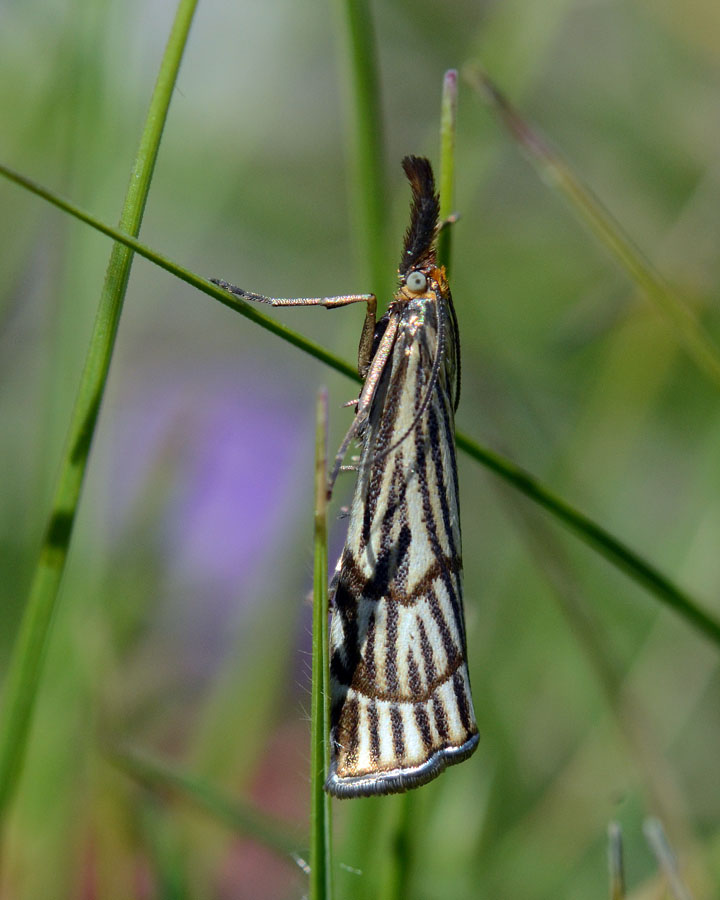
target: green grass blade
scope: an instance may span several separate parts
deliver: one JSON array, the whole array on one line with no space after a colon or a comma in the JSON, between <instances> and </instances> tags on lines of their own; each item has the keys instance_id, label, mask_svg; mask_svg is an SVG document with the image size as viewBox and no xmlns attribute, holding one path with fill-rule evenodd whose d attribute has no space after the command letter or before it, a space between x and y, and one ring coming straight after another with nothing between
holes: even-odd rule
<instances>
[{"instance_id":1,"label":"green grass blade","mask_svg":"<svg viewBox=\"0 0 720 900\"><path fill-rule=\"evenodd\" d=\"M720 351L707 333L691 308L682 302L644 254L624 231L619 223L572 169L566 160L535 130L519 114L478 64L470 64L465 71L466 80L496 111L512 135L518 142L545 181L558 189L607 250L625 270L634 283L658 308L675 332L680 343L699 369L714 382L716 386L720 386Z\"/></svg>"},{"instance_id":2,"label":"green grass blade","mask_svg":"<svg viewBox=\"0 0 720 900\"><path fill-rule=\"evenodd\" d=\"M355 231L362 266L369 271L370 282L375 293L382 297L390 285L385 256L385 241L387 214L384 185L383 140L379 76L373 24L368 0L338 0L337 5L340 32L339 55L346 63L345 79L348 97L347 105L352 117L350 132L353 195L352 202L356 226Z\"/></svg>"},{"instance_id":3,"label":"green grass blade","mask_svg":"<svg viewBox=\"0 0 720 900\"><path fill-rule=\"evenodd\" d=\"M327 438L328 424L327 391L321 390L318 395L316 421L315 490L314 519L314 587L312 643L311 734L311 791L310 900L329 900L332 896L332 827L330 798L323 788L327 772L328 762L329 708L329 662L327 552Z\"/></svg>"},{"instance_id":4,"label":"green grass blade","mask_svg":"<svg viewBox=\"0 0 720 900\"><path fill-rule=\"evenodd\" d=\"M531 475L498 454L483 447L462 432L456 432L456 442L458 448L494 472L526 496L545 508L588 544L659 599L674 609L692 625L720 647L720 623L708 613L688 594L595 522L556 496ZM359 381L356 367L296 332L272 320L253 307L147 247L137 240L106 224L29 179L0 164L0 173L67 212L134 250L141 255L291 344L352 379Z\"/></svg>"},{"instance_id":5,"label":"green grass blade","mask_svg":"<svg viewBox=\"0 0 720 900\"><path fill-rule=\"evenodd\" d=\"M654 567L595 522L572 507L545 487L531 475L515 464L484 448L464 435L457 432L455 441L458 447L501 477L525 495L550 512L582 540L672 608L714 643L720 646L720 622L708 613L702 610L694 600Z\"/></svg>"},{"instance_id":6,"label":"green grass blade","mask_svg":"<svg viewBox=\"0 0 720 900\"><path fill-rule=\"evenodd\" d=\"M610 885L609 900L625 900L625 885L622 840L622 834L620 826L617 822L611 822L608 828L608 864Z\"/></svg>"},{"instance_id":7,"label":"green grass blade","mask_svg":"<svg viewBox=\"0 0 720 900\"><path fill-rule=\"evenodd\" d=\"M8 167L0 162L0 174L113 239L226 306L343 374L358 381L357 365L352 365L310 340L259 311L257 307L228 292L152 249L120 229L109 225L56 193Z\"/></svg>"},{"instance_id":8,"label":"green grass blade","mask_svg":"<svg viewBox=\"0 0 720 900\"><path fill-rule=\"evenodd\" d=\"M382 896L388 900L401 900L414 895L411 889L418 836L421 832L418 815L420 797L416 791L409 791L395 798L397 821L389 841L388 859L384 883L382 887Z\"/></svg>"},{"instance_id":9,"label":"green grass blade","mask_svg":"<svg viewBox=\"0 0 720 900\"><path fill-rule=\"evenodd\" d=\"M674 900L692 900L691 892L685 884L680 873L677 860L668 840L661 821L654 817L650 817L643 823L643 831L650 847L657 860L671 894Z\"/></svg>"},{"instance_id":10,"label":"green grass blade","mask_svg":"<svg viewBox=\"0 0 720 900\"><path fill-rule=\"evenodd\" d=\"M115 245L112 250L88 352L72 414L47 524L25 611L10 663L0 721L0 827L4 821L19 783L40 679L43 658L56 605L89 454L106 382L133 255L126 245ZM134 235L139 230L164 124L197 0L181 0L162 61L120 219L120 229Z\"/></svg>"},{"instance_id":11,"label":"green grass blade","mask_svg":"<svg viewBox=\"0 0 720 900\"><path fill-rule=\"evenodd\" d=\"M148 793L140 809L139 820L143 844L147 848L148 862L157 896L165 900L192 900L188 874L189 861L186 850L172 828L162 807L155 796Z\"/></svg>"},{"instance_id":12,"label":"green grass blade","mask_svg":"<svg viewBox=\"0 0 720 900\"><path fill-rule=\"evenodd\" d=\"M455 147L457 112L458 74L456 70L449 70L444 74L441 104L440 146L439 188L440 200L440 221L444 222L454 214ZM452 235L452 226L445 225L439 234L437 256L439 265L444 265L449 275L450 272Z\"/></svg>"},{"instance_id":13,"label":"green grass blade","mask_svg":"<svg viewBox=\"0 0 720 900\"><path fill-rule=\"evenodd\" d=\"M178 798L202 810L240 834L250 837L266 847L282 855L289 856L296 862L302 862L302 849L290 828L251 805L235 798L231 799L201 778L178 770L148 756L129 750L111 750L107 757L112 764L135 780L157 793Z\"/></svg>"}]
</instances>

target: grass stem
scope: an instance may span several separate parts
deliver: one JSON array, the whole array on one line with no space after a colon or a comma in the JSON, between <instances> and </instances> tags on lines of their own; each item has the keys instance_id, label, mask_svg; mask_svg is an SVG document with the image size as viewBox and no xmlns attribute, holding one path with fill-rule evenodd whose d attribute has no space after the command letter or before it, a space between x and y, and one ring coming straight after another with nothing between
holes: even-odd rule
<instances>
[{"instance_id":1,"label":"grass stem","mask_svg":"<svg viewBox=\"0 0 720 900\"><path fill-rule=\"evenodd\" d=\"M653 302L672 328L681 346L701 371L720 388L720 351L702 325L692 308L682 301L641 250L625 232L621 225L576 173L560 153L522 117L479 65L473 62L463 71L467 81L495 111L546 182L561 192L572 208L624 270L639 290Z\"/></svg>"},{"instance_id":2,"label":"grass stem","mask_svg":"<svg viewBox=\"0 0 720 900\"><path fill-rule=\"evenodd\" d=\"M0 720L0 830L4 824L20 780L37 695L41 679L43 661L56 608L92 442L104 393L133 257L132 249L124 242L115 244L112 249L84 367L71 416L47 522L23 617L10 662ZM158 75L120 218L119 229L133 237L139 232L164 126L197 0L180 0Z\"/></svg>"},{"instance_id":3,"label":"grass stem","mask_svg":"<svg viewBox=\"0 0 720 900\"><path fill-rule=\"evenodd\" d=\"M314 580L312 648L311 729L311 830L310 853L310 900L329 900L332 896L332 842L331 801L324 788L328 765L329 705L328 587L327 580L327 452L328 430L328 398L326 390L320 390L317 402L316 415L315 493L314 514Z\"/></svg>"}]
</instances>

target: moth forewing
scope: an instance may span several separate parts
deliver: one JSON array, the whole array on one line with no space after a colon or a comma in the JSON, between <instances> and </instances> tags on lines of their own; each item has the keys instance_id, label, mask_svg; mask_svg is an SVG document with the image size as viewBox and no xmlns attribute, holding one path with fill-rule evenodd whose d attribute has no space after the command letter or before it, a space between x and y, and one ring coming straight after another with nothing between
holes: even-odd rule
<instances>
[{"instance_id":1,"label":"moth forewing","mask_svg":"<svg viewBox=\"0 0 720 900\"><path fill-rule=\"evenodd\" d=\"M336 577L331 635L331 766L326 788L338 797L393 793L423 784L473 752L478 740L466 666L466 644L462 599L461 546L453 422L457 382L458 344L451 297L442 272L430 264L423 271L428 285L423 293L412 296L401 287L389 312L398 321L397 333L374 397L364 441L346 543Z\"/></svg>"},{"instance_id":2,"label":"moth forewing","mask_svg":"<svg viewBox=\"0 0 720 900\"><path fill-rule=\"evenodd\" d=\"M358 439L362 446L345 547L331 585L333 607L330 635L331 722L329 772L325 787L333 796L347 797L400 792L424 783L473 752L479 740L470 691L462 594L462 557L453 419L460 391L460 357L457 321L444 269L436 266L435 242L438 228L438 202L430 162L420 157L406 157L402 163L412 188L411 218L398 271L401 282L385 317L375 326L376 301L373 294L309 299L272 299L217 281L223 287L245 298L281 306L320 305L329 308L365 301L367 309L360 345L358 369L364 380L353 423L339 451L330 479L330 490L352 439Z\"/></svg>"}]
</instances>

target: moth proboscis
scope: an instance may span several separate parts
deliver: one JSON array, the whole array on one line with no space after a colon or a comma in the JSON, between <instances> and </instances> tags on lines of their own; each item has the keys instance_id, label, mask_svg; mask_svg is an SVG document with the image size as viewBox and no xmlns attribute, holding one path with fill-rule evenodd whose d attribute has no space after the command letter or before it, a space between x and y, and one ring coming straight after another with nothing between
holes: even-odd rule
<instances>
[{"instance_id":1,"label":"moth proboscis","mask_svg":"<svg viewBox=\"0 0 720 900\"><path fill-rule=\"evenodd\" d=\"M376 297L372 294L316 298L268 298L214 279L215 283L245 299L281 306L323 306L329 309L365 301L366 310L357 363L363 382L354 420L336 456L328 487L329 494L352 440L360 442L361 453L346 542L331 584L330 672L331 694L330 764L325 790L339 798L396 793L424 784L473 753L479 741L468 676L462 588L462 558L454 422L460 391L460 351L457 319L444 268L436 262L439 205L431 164L423 157L407 156L402 163L412 189L411 217L398 270L400 284L384 316L376 322Z\"/></svg>"}]
</instances>

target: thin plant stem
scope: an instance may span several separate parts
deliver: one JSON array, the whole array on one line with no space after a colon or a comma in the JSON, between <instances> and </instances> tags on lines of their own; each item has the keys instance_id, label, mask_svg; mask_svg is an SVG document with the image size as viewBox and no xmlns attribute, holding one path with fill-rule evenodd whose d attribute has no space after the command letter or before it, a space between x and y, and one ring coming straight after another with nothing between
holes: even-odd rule
<instances>
[{"instance_id":1,"label":"thin plant stem","mask_svg":"<svg viewBox=\"0 0 720 900\"><path fill-rule=\"evenodd\" d=\"M610 888L609 896L611 900L625 900L625 884L622 839L622 832L620 826L617 822L611 822L608 828L608 864Z\"/></svg>"},{"instance_id":2,"label":"thin plant stem","mask_svg":"<svg viewBox=\"0 0 720 900\"><path fill-rule=\"evenodd\" d=\"M458 75L457 70L451 69L446 72L443 81L441 105L439 183L440 205L440 222L448 222L454 211L455 156L455 144L457 115ZM437 255L439 265L444 265L449 275L451 266L452 230L451 225L445 225L439 233Z\"/></svg>"},{"instance_id":3,"label":"thin plant stem","mask_svg":"<svg viewBox=\"0 0 720 900\"><path fill-rule=\"evenodd\" d=\"M20 779L42 671L42 664L56 607L92 441L105 388L133 256L125 242L113 246L87 355L71 417L47 523L25 610L11 657L0 719L0 830L4 824ZM120 230L134 236L139 232L162 133L197 0L180 0L154 90L119 223Z\"/></svg>"},{"instance_id":4,"label":"thin plant stem","mask_svg":"<svg viewBox=\"0 0 720 900\"><path fill-rule=\"evenodd\" d=\"M680 615L691 625L720 647L720 622L709 613L701 609L696 601L657 569L595 522L571 506L543 485L530 474L514 463L483 447L463 434L456 433L456 445L463 451L501 477L526 496L544 508L570 529L573 533Z\"/></svg>"},{"instance_id":5,"label":"thin plant stem","mask_svg":"<svg viewBox=\"0 0 720 900\"><path fill-rule=\"evenodd\" d=\"M189 900L190 896L188 878L189 859L181 846L181 842L165 815L161 804L153 794L147 793L139 807L137 819L143 845L146 849L147 859L156 896L173 900Z\"/></svg>"},{"instance_id":6,"label":"thin plant stem","mask_svg":"<svg viewBox=\"0 0 720 900\"><path fill-rule=\"evenodd\" d=\"M209 814L216 820L225 824L237 833L250 837L266 847L282 855L290 856L296 863L305 865L301 856L302 846L293 833L292 829L251 805L234 797L232 799L200 777L181 771L147 755L125 749L110 749L107 753L107 760L131 778L158 794L177 798Z\"/></svg>"},{"instance_id":7,"label":"thin plant stem","mask_svg":"<svg viewBox=\"0 0 720 900\"><path fill-rule=\"evenodd\" d=\"M637 287L653 302L671 326L680 344L699 369L714 382L716 387L720 387L720 351L704 328L692 309L682 301L609 211L575 172L564 157L521 116L478 64L474 62L466 67L464 74L469 84L490 104L546 182L560 191L580 218L584 221L606 249L624 269Z\"/></svg>"},{"instance_id":8,"label":"thin plant stem","mask_svg":"<svg viewBox=\"0 0 720 900\"><path fill-rule=\"evenodd\" d=\"M310 900L330 900L332 896L332 826L330 797L324 790L328 764L329 706L328 595L327 572L327 452L328 430L328 398L326 390L320 390L316 410L315 494L314 511L314 581L313 604L311 713L311 821L310 844Z\"/></svg>"},{"instance_id":9,"label":"thin plant stem","mask_svg":"<svg viewBox=\"0 0 720 900\"><path fill-rule=\"evenodd\" d=\"M661 821L654 817L650 817L643 823L643 831L650 847L657 860L674 900L692 900L692 895L682 878L678 867L677 860L668 840Z\"/></svg>"},{"instance_id":10,"label":"thin plant stem","mask_svg":"<svg viewBox=\"0 0 720 900\"><path fill-rule=\"evenodd\" d=\"M417 791L409 791L396 798L396 811L398 818L389 842L390 858L386 875L386 881L383 887L383 896L390 900L400 900L412 896L411 889L414 862L418 831L418 805L419 797Z\"/></svg>"},{"instance_id":11,"label":"thin plant stem","mask_svg":"<svg viewBox=\"0 0 720 900\"><path fill-rule=\"evenodd\" d=\"M238 313L348 377L358 380L357 366L346 362L324 348L259 311L257 307L230 293L159 253L120 229L107 224L70 201L0 162L0 174L17 184L123 245Z\"/></svg>"},{"instance_id":12,"label":"thin plant stem","mask_svg":"<svg viewBox=\"0 0 720 900\"><path fill-rule=\"evenodd\" d=\"M364 270L368 271L374 292L379 296L385 295L389 282L385 257L385 241L387 213L383 158L383 135L380 96L380 83L373 23L368 0L336 0L340 35L338 54L345 64L345 83L348 96L346 105L350 115L350 154L352 165L352 204L355 220L355 233L359 257Z\"/></svg>"}]
</instances>

